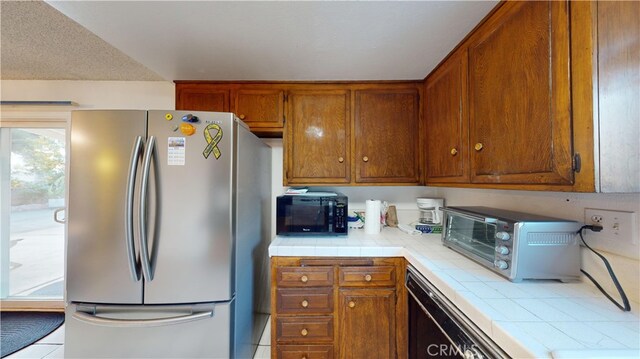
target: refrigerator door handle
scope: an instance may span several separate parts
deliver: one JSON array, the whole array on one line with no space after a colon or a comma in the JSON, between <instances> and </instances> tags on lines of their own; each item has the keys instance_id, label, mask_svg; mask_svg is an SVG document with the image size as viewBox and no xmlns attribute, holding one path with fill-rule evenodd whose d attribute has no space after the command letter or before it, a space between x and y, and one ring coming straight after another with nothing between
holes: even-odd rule
<instances>
[{"instance_id":1,"label":"refrigerator door handle","mask_svg":"<svg viewBox=\"0 0 640 359\"><path fill-rule=\"evenodd\" d=\"M143 159L143 168L141 184L139 212L140 224L140 250L142 269L145 279L149 282L153 280L153 273L150 262L148 242L147 215L147 200L149 180L152 158L155 145L155 136L150 136L148 140L147 145Z\"/></svg>"},{"instance_id":2,"label":"refrigerator door handle","mask_svg":"<svg viewBox=\"0 0 640 359\"><path fill-rule=\"evenodd\" d=\"M191 314L164 318L148 319L120 319L100 317L94 314L79 311L74 313L73 316L76 319L90 324L103 326L130 327L153 327L179 324L210 318L214 316L214 310L208 310L210 311L196 312Z\"/></svg>"},{"instance_id":3,"label":"refrigerator door handle","mask_svg":"<svg viewBox=\"0 0 640 359\"><path fill-rule=\"evenodd\" d=\"M138 281L141 279L140 272L140 262L136 258L134 238L133 216L134 210L134 196L136 176L140 154L143 144L143 140L142 136L137 136L131 153L129 171L127 179L125 218L125 236L128 259L131 277L134 281Z\"/></svg>"}]
</instances>

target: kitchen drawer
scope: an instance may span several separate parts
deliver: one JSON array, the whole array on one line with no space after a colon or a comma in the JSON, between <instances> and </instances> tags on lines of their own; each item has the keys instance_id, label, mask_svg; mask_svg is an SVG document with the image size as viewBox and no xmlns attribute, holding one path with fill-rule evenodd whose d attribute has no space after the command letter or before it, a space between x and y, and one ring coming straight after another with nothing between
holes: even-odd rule
<instances>
[{"instance_id":1,"label":"kitchen drawer","mask_svg":"<svg viewBox=\"0 0 640 359\"><path fill-rule=\"evenodd\" d=\"M332 342L334 329L333 326L333 316L301 317L277 318L276 327L276 338L277 342L289 342L293 343L312 342Z\"/></svg>"},{"instance_id":2,"label":"kitchen drawer","mask_svg":"<svg viewBox=\"0 0 640 359\"><path fill-rule=\"evenodd\" d=\"M333 312L333 288L307 288L299 289L295 288L277 289L276 298L277 308L277 312L281 314L292 314L315 313L325 314Z\"/></svg>"},{"instance_id":3,"label":"kitchen drawer","mask_svg":"<svg viewBox=\"0 0 640 359\"><path fill-rule=\"evenodd\" d=\"M362 266L358 267L339 267L339 285L342 287L390 287L396 285L396 271L394 266Z\"/></svg>"},{"instance_id":4,"label":"kitchen drawer","mask_svg":"<svg viewBox=\"0 0 640 359\"><path fill-rule=\"evenodd\" d=\"M324 267L278 267L276 273L276 282L278 287L315 287L332 286L334 281L334 276L333 267L328 266Z\"/></svg>"},{"instance_id":5,"label":"kitchen drawer","mask_svg":"<svg viewBox=\"0 0 640 359\"><path fill-rule=\"evenodd\" d=\"M276 350L278 359L300 359L304 358L309 359L328 359L333 358L333 345L278 345Z\"/></svg>"}]
</instances>

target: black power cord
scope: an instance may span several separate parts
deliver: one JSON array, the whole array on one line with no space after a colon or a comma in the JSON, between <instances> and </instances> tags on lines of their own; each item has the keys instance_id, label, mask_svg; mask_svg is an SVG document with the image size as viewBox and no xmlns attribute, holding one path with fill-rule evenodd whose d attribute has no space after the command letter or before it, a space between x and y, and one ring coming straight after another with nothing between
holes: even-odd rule
<instances>
[{"instance_id":1,"label":"black power cord","mask_svg":"<svg viewBox=\"0 0 640 359\"><path fill-rule=\"evenodd\" d=\"M604 263L610 275L615 286L618 291L623 302L623 305L622 305L612 298L601 286L589 273L582 269L581 268L581 272L585 274L604 295L620 309L623 311L630 311L631 309L628 299L613 270L607 259L602 255L590 247L586 242L583 237L582 232L585 228L595 232L599 232L603 229L602 226L596 225L583 225L577 232L585 246L600 258Z\"/></svg>"}]
</instances>

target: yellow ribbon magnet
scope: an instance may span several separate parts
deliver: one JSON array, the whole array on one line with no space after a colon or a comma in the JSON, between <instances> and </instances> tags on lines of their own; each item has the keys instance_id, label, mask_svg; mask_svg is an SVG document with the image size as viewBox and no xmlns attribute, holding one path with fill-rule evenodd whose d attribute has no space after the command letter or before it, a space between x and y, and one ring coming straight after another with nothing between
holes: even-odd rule
<instances>
[{"instance_id":1,"label":"yellow ribbon magnet","mask_svg":"<svg viewBox=\"0 0 640 359\"><path fill-rule=\"evenodd\" d=\"M220 126L216 124L209 124L203 132L208 145L203 151L203 155L207 160L212 151L217 160L222 155L217 145L223 137L223 132ZM211 131L218 131L212 136Z\"/></svg>"}]
</instances>

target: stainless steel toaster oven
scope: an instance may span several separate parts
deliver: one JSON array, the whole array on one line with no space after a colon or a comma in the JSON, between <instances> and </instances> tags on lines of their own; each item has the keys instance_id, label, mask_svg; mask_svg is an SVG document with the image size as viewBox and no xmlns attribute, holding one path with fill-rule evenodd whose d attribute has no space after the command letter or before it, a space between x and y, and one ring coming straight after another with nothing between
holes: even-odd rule
<instances>
[{"instance_id":1,"label":"stainless steel toaster oven","mask_svg":"<svg viewBox=\"0 0 640 359\"><path fill-rule=\"evenodd\" d=\"M571 281L580 279L580 251L577 232L581 226L579 222L486 207L443 207L444 217L442 240L444 245L474 260L497 273L515 282L525 279L554 279L564 281Z\"/></svg>"}]
</instances>

